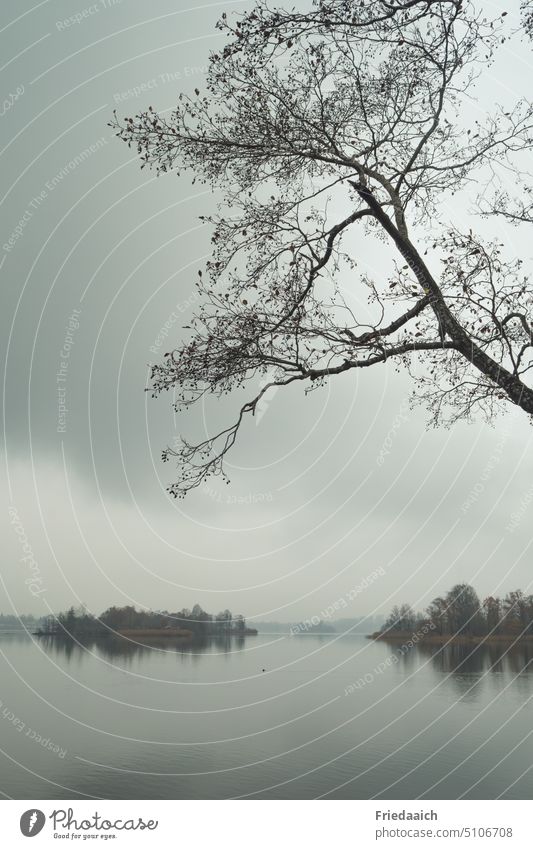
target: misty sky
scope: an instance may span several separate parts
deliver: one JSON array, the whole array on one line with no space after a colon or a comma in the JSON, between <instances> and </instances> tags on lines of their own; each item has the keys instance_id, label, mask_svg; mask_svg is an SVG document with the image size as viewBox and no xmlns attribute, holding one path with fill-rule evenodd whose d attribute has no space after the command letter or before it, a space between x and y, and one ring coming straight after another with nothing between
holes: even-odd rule
<instances>
[{"instance_id":1,"label":"misty sky","mask_svg":"<svg viewBox=\"0 0 533 849\"><path fill-rule=\"evenodd\" d=\"M315 615L350 593L379 566L385 571L341 611L344 616L387 613L392 604L408 600L418 609L459 581L471 581L483 596L531 586L531 428L524 413L510 411L493 426L460 424L451 430L426 430L427 412L408 409L409 380L388 367L349 373L305 398L301 386L267 396L258 417L248 421L229 460L230 486L216 479L177 503L164 490L176 475L171 463L161 464L161 450L181 433L193 439L231 421L244 396L237 395L177 418L167 394L154 401L146 391L149 364L176 344L194 309L196 275L210 254L210 231L197 218L212 211L218 197L186 176L150 174L107 126L114 108L124 117L152 105L160 111L174 107L179 90L202 88L208 53L224 40L214 26L221 12L248 8L251 4L226 2L189 7L183 0L77 2L12 0L2 4L1 230L3 401L4 523L0 611L43 614L83 602L96 613L113 603L174 610L199 602L211 612L227 607L251 617L293 621ZM481 117L494 102L508 104L531 91L530 45L514 40L480 82L473 112ZM499 232L497 223L474 222L465 197L442 209L442 219L486 233ZM386 269L386 254L353 234L360 270L376 274ZM504 234L507 253L531 258L532 248L515 229ZM351 279L341 282L348 297L360 298ZM167 341L160 336L167 322L173 322ZM488 14L501 6L484 2ZM510 532L512 514L521 514Z\"/></svg>"}]
</instances>

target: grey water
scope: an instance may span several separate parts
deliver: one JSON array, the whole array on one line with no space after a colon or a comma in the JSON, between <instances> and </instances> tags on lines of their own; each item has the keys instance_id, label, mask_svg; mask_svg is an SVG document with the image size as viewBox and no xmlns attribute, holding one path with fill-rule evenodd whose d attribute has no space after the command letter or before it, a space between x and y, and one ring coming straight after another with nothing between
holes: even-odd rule
<instances>
[{"instance_id":1,"label":"grey water","mask_svg":"<svg viewBox=\"0 0 533 849\"><path fill-rule=\"evenodd\" d=\"M397 645L371 641L361 636L318 635L288 636L273 634L192 642L144 639L142 646L124 638L102 638L79 643L58 638L38 638L22 633L0 633L0 792L5 799L224 799L228 798L283 799L475 799L525 799L533 797L533 647L524 645L514 647L416 646L403 652Z\"/></svg>"}]
</instances>

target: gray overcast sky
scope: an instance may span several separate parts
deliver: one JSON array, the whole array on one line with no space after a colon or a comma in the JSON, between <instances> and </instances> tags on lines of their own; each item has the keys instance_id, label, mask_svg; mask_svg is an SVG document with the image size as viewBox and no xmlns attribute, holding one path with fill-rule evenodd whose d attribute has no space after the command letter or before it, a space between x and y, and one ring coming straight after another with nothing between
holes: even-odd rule
<instances>
[{"instance_id":1,"label":"gray overcast sky","mask_svg":"<svg viewBox=\"0 0 533 849\"><path fill-rule=\"evenodd\" d=\"M180 433L191 436L233 419L237 396L176 421L168 396L153 401L145 391L149 364L168 348L158 337L172 314L179 317L170 331L174 345L194 306L194 281L209 252L209 233L197 217L212 210L217 199L186 176L153 177L106 126L114 107L124 116L149 106L171 109L180 90L201 86L209 51L221 43L214 24L223 10L248 8L246 3L205 4L189 10L184 0L101 0L97 3L19 0L1 5L3 84L1 196L2 358L6 364L4 390L4 532L0 611L45 613L83 600L96 613L112 602L175 609L198 601L211 612L228 607L255 617L289 621L315 615L353 590L379 566L385 572L342 610L344 616L387 612L391 604L407 600L418 608L459 580L470 580L482 595L531 586L531 510L520 507L531 499L531 428L524 416L511 412L491 426L462 424L449 431L426 430L426 411L406 409L410 383L390 368L346 375L304 399L301 388L267 397L259 418L248 423L231 458L231 485L216 480L179 503L170 499L164 489L174 476L171 464L161 464L160 450ZM479 85L479 112L530 93L530 46L516 41L506 47ZM375 273L386 267L370 245L356 245L361 267ZM531 246L514 230L505 236L507 251L531 258ZM458 225L471 226L467 198L442 213ZM513 512L524 513L514 532L506 530ZM68 408L58 434L58 402ZM35 562L22 561L24 541ZM390 449L382 465L376 462L384 445ZM487 13L501 7L486 2Z\"/></svg>"}]
</instances>

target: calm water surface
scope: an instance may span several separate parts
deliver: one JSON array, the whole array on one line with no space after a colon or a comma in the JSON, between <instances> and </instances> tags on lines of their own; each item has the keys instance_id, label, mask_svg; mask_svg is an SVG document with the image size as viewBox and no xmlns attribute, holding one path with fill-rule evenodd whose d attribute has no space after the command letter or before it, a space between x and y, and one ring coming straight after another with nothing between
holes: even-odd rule
<instances>
[{"instance_id":1,"label":"calm water surface","mask_svg":"<svg viewBox=\"0 0 533 849\"><path fill-rule=\"evenodd\" d=\"M396 646L371 642L360 636L284 636L272 634L187 645L165 640L140 646L125 640L105 639L79 644L0 633L0 792L11 798L374 798L529 798L533 797L533 649L416 647L403 656ZM44 747L48 740L59 752Z\"/></svg>"}]
</instances>

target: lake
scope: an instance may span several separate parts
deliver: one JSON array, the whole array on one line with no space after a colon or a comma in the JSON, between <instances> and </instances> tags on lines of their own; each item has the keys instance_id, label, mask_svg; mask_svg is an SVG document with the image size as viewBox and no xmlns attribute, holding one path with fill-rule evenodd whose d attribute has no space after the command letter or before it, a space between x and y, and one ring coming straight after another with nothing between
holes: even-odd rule
<instances>
[{"instance_id":1,"label":"lake","mask_svg":"<svg viewBox=\"0 0 533 849\"><path fill-rule=\"evenodd\" d=\"M369 641L360 635L286 636L273 634L190 643L169 638L141 645L115 638L87 641L84 645L59 639L0 633L0 790L5 797L30 799L135 798L157 799L278 798L428 799L485 798L530 799L533 795L533 648L416 646L403 654L396 645Z\"/></svg>"}]
</instances>

